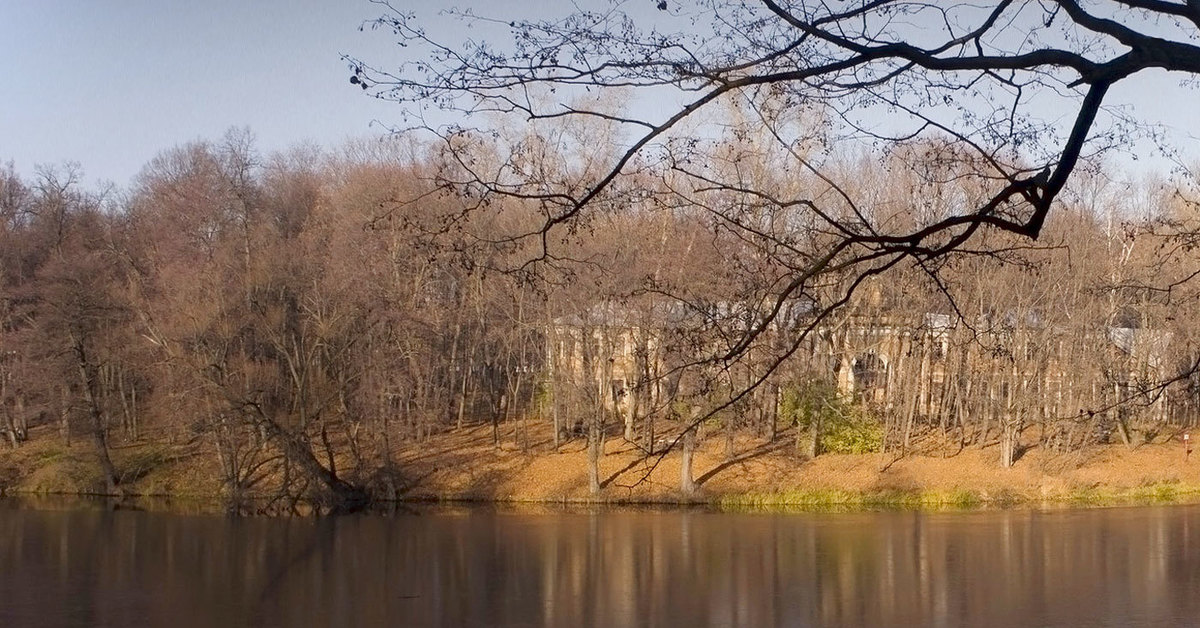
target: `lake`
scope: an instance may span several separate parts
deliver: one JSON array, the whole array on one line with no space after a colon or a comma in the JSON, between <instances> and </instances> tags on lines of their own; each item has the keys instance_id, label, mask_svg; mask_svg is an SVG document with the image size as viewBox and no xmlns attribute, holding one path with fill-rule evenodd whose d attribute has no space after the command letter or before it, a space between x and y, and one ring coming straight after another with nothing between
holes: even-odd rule
<instances>
[{"instance_id":1,"label":"lake","mask_svg":"<svg viewBox=\"0 0 1200 628\"><path fill-rule=\"evenodd\" d=\"M953 513L894 512L775 514L728 514L688 510L618 510L524 513L482 508L328 518L248 518L45 505L3 500L0 504L0 626L680 626L686 628L709 626L1200 626L1200 506L1180 506L1069 510L1018 510Z\"/></svg>"}]
</instances>

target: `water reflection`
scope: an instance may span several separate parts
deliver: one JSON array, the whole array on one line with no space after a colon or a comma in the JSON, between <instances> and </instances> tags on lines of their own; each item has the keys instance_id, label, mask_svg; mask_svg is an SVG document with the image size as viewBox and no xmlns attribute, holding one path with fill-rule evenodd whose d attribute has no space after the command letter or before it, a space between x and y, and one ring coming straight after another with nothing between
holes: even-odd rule
<instances>
[{"instance_id":1,"label":"water reflection","mask_svg":"<svg viewBox=\"0 0 1200 628\"><path fill-rule=\"evenodd\" d=\"M620 512L524 515L480 511L417 516L296 519L232 518L101 509L64 511L0 508L0 626L370 626L867 626L1104 626L1185 625L1200 622L1200 527L1200 506L1078 511L1014 511L961 514L880 513L792 515L734 515L697 512Z\"/></svg>"}]
</instances>

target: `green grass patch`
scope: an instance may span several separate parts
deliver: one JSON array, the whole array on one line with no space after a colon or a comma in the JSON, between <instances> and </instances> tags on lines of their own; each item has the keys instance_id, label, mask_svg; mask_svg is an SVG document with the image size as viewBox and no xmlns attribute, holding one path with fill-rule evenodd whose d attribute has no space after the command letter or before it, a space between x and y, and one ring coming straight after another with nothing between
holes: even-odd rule
<instances>
[{"instance_id":1,"label":"green grass patch","mask_svg":"<svg viewBox=\"0 0 1200 628\"><path fill-rule=\"evenodd\" d=\"M1032 496L1009 490L982 492L964 488L938 489L888 489L857 492L840 489L800 489L771 492L732 494L719 497L714 505L727 511L801 510L870 510L893 509L930 510L968 510L982 508L1007 508L1019 506L1061 506L1098 507L1128 505L1149 505L1200 502L1200 486L1183 484L1176 480L1149 482L1133 488L1111 487L1097 485L1076 487L1060 494Z\"/></svg>"},{"instance_id":2,"label":"green grass patch","mask_svg":"<svg viewBox=\"0 0 1200 628\"><path fill-rule=\"evenodd\" d=\"M715 503L721 510L736 511L786 509L971 509L978 508L989 503L982 496L970 489L950 489L911 490L893 489L857 492L840 489L800 489L772 492L723 495Z\"/></svg>"},{"instance_id":3,"label":"green grass patch","mask_svg":"<svg viewBox=\"0 0 1200 628\"><path fill-rule=\"evenodd\" d=\"M1061 500L1075 505L1094 506L1170 504L1200 500L1200 487L1182 484L1176 480L1148 482L1136 487L1128 488L1097 486L1077 487L1068 492Z\"/></svg>"}]
</instances>

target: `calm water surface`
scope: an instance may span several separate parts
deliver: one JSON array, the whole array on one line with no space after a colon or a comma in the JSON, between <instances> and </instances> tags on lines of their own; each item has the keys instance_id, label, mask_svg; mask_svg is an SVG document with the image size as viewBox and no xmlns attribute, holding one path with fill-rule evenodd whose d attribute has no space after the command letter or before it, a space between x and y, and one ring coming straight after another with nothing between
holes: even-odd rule
<instances>
[{"instance_id":1,"label":"calm water surface","mask_svg":"<svg viewBox=\"0 0 1200 628\"><path fill-rule=\"evenodd\" d=\"M99 508L59 510L0 500L0 626L677 626L687 628L714 626L1200 626L1200 506L1057 511L740 515L685 511L518 514L478 511L295 520L153 513Z\"/></svg>"}]
</instances>

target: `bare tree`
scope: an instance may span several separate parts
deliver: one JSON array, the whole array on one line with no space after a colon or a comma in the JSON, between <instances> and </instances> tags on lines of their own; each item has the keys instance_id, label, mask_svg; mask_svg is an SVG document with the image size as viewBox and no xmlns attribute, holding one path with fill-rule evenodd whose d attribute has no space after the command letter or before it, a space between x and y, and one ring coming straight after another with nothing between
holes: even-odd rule
<instances>
[{"instance_id":1,"label":"bare tree","mask_svg":"<svg viewBox=\"0 0 1200 628\"><path fill-rule=\"evenodd\" d=\"M510 115L537 123L568 117L598 118L618 125L627 139L602 168L581 169L579 180L546 181L511 168L502 174L467 168L473 183L494 194L537 195L548 203L542 225L526 236L538 238L573 220L622 176L653 164L677 169L699 187L707 181L694 141L684 141L696 122L733 99L745 104L800 169L826 175L821 159L796 151L806 137L816 134L826 146L847 138L871 138L894 148L934 140L944 146L934 160L959 163L980 193L947 213L896 229L866 202L834 193L852 212L837 211L829 199L782 195L770 188L718 180L708 183L774 204L809 203L834 237L819 256L795 271L796 281L779 289L781 298L803 288L812 274L848 263L868 272L902 256L926 261L955 250L986 226L1037 239L1054 202L1081 161L1127 139L1129 121L1104 108L1109 87L1151 68L1192 74L1200 70L1200 48L1191 42L1200 23L1200 11L1191 2L1118 0L1094 5L1074 2L913 3L894 0L833 5L806 1L746 0L676 3L607 5L554 19L490 18L465 9L449 15L498 34L487 41L447 42L434 40L414 13L393 9L373 24L398 35L411 55L395 71L351 57L352 81L379 96L407 103L413 113L431 105L466 115L468 122L433 129L451 148L477 116ZM639 115L638 95L681 104L661 116ZM633 102L581 101L576 98L584 89L630 93ZM819 116L819 130L796 125L798 111Z\"/></svg>"},{"instance_id":2,"label":"bare tree","mask_svg":"<svg viewBox=\"0 0 1200 628\"><path fill-rule=\"evenodd\" d=\"M390 69L384 62L347 57L354 83L376 96L404 104L410 130L431 133L449 167L439 183L484 205L509 196L539 203L539 224L491 235L494 242L533 244L524 267L559 264L570 256L561 243L596 212L616 201L626 180L648 176L664 182L664 205L708 211L727 259L758 260L737 270L769 280L730 290L720 298L754 305L722 352L707 357L725 366L768 346L744 391L752 391L806 342L806 337L872 277L900 266L937 279L948 259L964 252L986 252L988 231L1038 240L1059 197L1078 169L1144 130L1119 110L1106 107L1111 87L1145 70L1200 72L1200 7L1176 1L919 3L891 0L838 4L798 0L613 3L547 18L490 17L469 9L444 13L488 35L462 42L440 41L418 14L393 7L371 25L399 37L407 59ZM543 134L537 142L506 130L509 120L559 130L571 119L605 126L604 137L590 144L568 134ZM812 319L783 344L759 340L797 300L814 304ZM557 170L530 167L530 156L548 149L566 156ZM697 421L739 402L745 392L714 403ZM458 121L438 126L432 107L453 113ZM913 180L907 195L880 194L880 190ZM914 393L910 406L929 408L930 390Z\"/></svg>"}]
</instances>

